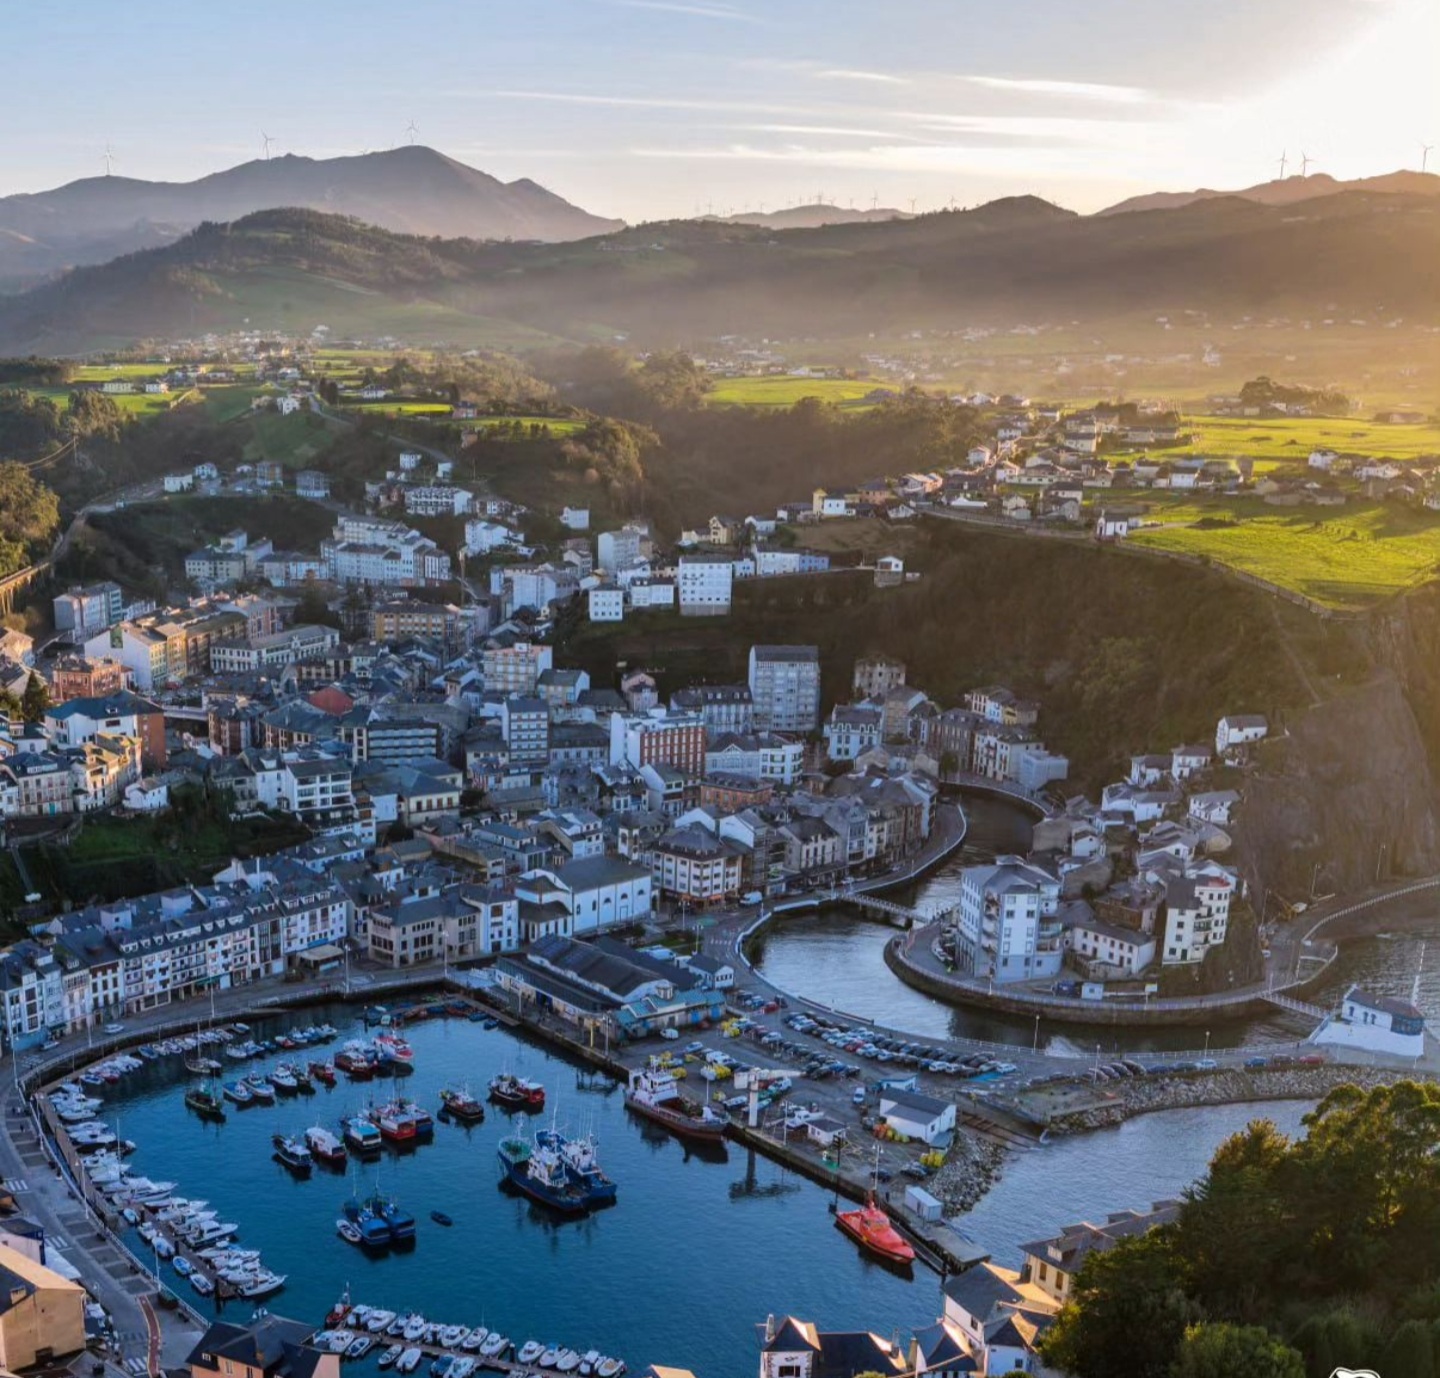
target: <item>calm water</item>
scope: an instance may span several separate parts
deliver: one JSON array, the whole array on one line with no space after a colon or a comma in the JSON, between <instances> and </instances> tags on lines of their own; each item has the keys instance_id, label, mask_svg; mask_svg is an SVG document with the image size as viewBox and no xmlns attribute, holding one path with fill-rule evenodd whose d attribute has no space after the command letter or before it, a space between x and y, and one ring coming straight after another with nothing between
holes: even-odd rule
<instances>
[{"instance_id":1,"label":"calm water","mask_svg":"<svg viewBox=\"0 0 1440 1378\"><path fill-rule=\"evenodd\" d=\"M1035 1039L1034 1020L948 1006L904 984L883 964L882 951L894 929L839 907L813 916L786 919L767 928L758 949L757 965L782 988L847 1013L927 1037L976 1038L1027 1045ZM1419 972L1418 1002L1430 1019L1440 1019L1440 897L1420 896L1407 907L1396 904L1393 935L1348 941L1325 983L1308 998L1322 1006L1333 1005L1353 981L1378 993L1411 996ZM1028 850L1030 826L1026 813L1003 801L971 797L964 802L970 826L963 854L902 897L910 903L953 903L958 893L960 869L1006 852ZM1199 1049L1204 1033L1192 1028L1119 1031L1109 1026L1061 1025L1049 1027L1041 1019L1039 1044L1056 1052L1092 1050L1097 1041L1108 1049ZM1277 1011L1272 1015L1213 1024L1209 1046L1228 1047L1291 1042L1308 1033L1310 1025Z\"/></svg>"},{"instance_id":2,"label":"calm water","mask_svg":"<svg viewBox=\"0 0 1440 1378\"><path fill-rule=\"evenodd\" d=\"M543 1082L563 1128L596 1130L604 1166L620 1186L617 1206L581 1220L558 1222L541 1208L500 1188L495 1154L510 1120L492 1106L484 1124L468 1129L437 1122L434 1143L378 1160L378 1184L418 1218L416 1250L373 1260L339 1239L333 1226L353 1183L317 1165L311 1180L297 1181L271 1159L271 1134L338 1120L390 1086L346 1086L230 1113L224 1125L206 1125L185 1109L175 1069L155 1062L110 1092L123 1134L137 1142L136 1171L177 1182L181 1194L206 1197L289 1283L268 1305L274 1312L317 1322L348 1283L355 1299L397 1310L416 1308L432 1319L501 1328L514 1339L552 1340L620 1355L636 1370L653 1361L691 1366L706 1378L752 1372L756 1354L751 1326L771 1312L792 1311L838 1328L862 1319L883 1333L927 1323L938 1313L938 1283L927 1271L908 1281L869 1263L833 1228L825 1190L731 1144L723 1161L708 1161L624 1110L620 1092L585 1090L584 1071L505 1031L454 1020L417 1025L410 1034L417 1070L403 1081L404 1092L436 1111L443 1086L465 1082L481 1093L492 1074L508 1068ZM349 1012L331 1010L327 1015L348 1037L360 1032ZM452 1229L429 1221L433 1208L454 1217ZM366 1166L357 1185L373 1189L377 1166ZM229 1303L228 1314L249 1315L249 1303ZM207 1305L176 1280L187 1301Z\"/></svg>"},{"instance_id":3,"label":"calm water","mask_svg":"<svg viewBox=\"0 0 1440 1378\"><path fill-rule=\"evenodd\" d=\"M351 1183L318 1167L310 1181L298 1182L271 1160L270 1134L337 1120L363 1103L363 1089L347 1087L231 1114L221 1126L203 1124L180 1103L183 1081L167 1064L152 1064L111 1091L112 1117L140 1146L133 1162L146 1175L177 1179L182 1194L201 1195L242 1227L241 1241L290 1277L288 1288L268 1304L276 1312L316 1322L347 1284L355 1299L458 1323L499 1326L514 1339L539 1338L623 1355L634 1370L655 1361L692 1367L702 1378L729 1378L755 1369L754 1325L769 1312L792 1312L836 1329L859 1325L902 1336L939 1313L939 1281L925 1269L907 1281L865 1261L832 1227L824 1190L730 1144L726 1161L706 1161L624 1111L619 1094L587 1090L581 1069L503 1031L455 1021L415 1027L416 1072L403 1083L407 1093L436 1108L440 1087L466 1079L477 1088L504 1067L544 1081L562 1124L596 1128L606 1166L621 1188L618 1206L582 1221L561 1223L498 1187L494 1148L508 1121L498 1110L472 1130L437 1123L435 1142L365 1168L361 1187L382 1186L417 1216L419 1239L414 1252L372 1260L338 1239L333 1224ZM1255 1115L1267 1114L1292 1130L1303 1107L1284 1104L1161 1113L1012 1158L999 1185L960 1227L1004 1262L1016 1261L1015 1245L1071 1220L1173 1194L1200 1173L1216 1144ZM427 1218L434 1208L453 1216L454 1228L441 1228ZM374 1378L373 1360L346 1371ZM248 1303L229 1303L228 1315L248 1316ZM332 1021L345 1028L346 1012L330 1011ZM176 1279L187 1300L206 1306Z\"/></svg>"}]
</instances>

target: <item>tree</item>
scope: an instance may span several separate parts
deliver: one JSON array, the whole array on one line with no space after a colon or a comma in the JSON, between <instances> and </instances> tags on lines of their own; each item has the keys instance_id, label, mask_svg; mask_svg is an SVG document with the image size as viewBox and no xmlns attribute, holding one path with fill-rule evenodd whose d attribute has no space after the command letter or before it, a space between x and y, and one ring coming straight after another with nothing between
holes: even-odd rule
<instances>
[{"instance_id":1,"label":"tree","mask_svg":"<svg viewBox=\"0 0 1440 1378\"><path fill-rule=\"evenodd\" d=\"M1126 1239L1110 1250L1090 1252L1075 1278L1070 1300L1042 1341L1041 1354L1046 1364L1064 1370L1078 1378L1110 1378L1123 1373L1129 1378L1167 1378L1187 1328L1201 1320L1198 1309L1185 1295L1183 1265L1175 1249L1175 1230L1155 1229L1144 1235Z\"/></svg>"},{"instance_id":2,"label":"tree","mask_svg":"<svg viewBox=\"0 0 1440 1378\"><path fill-rule=\"evenodd\" d=\"M59 502L55 493L33 477L23 465L12 462L0 463L0 575L8 574L26 565L50 540L59 524Z\"/></svg>"},{"instance_id":3,"label":"tree","mask_svg":"<svg viewBox=\"0 0 1440 1378\"><path fill-rule=\"evenodd\" d=\"M37 723L43 720L46 711L50 705L50 698L48 685L42 676L37 673L31 672L21 699L21 714L27 723Z\"/></svg>"},{"instance_id":4,"label":"tree","mask_svg":"<svg viewBox=\"0 0 1440 1378\"><path fill-rule=\"evenodd\" d=\"M1305 1364L1300 1352L1284 1343L1261 1326L1241 1326L1221 1322L1195 1325L1186 1330L1171 1372L1171 1378L1305 1378Z\"/></svg>"},{"instance_id":5,"label":"tree","mask_svg":"<svg viewBox=\"0 0 1440 1378\"><path fill-rule=\"evenodd\" d=\"M299 596L292 620L295 625L323 625L341 629L342 625L340 616L332 612L326 599L319 591L313 588L306 588Z\"/></svg>"}]
</instances>

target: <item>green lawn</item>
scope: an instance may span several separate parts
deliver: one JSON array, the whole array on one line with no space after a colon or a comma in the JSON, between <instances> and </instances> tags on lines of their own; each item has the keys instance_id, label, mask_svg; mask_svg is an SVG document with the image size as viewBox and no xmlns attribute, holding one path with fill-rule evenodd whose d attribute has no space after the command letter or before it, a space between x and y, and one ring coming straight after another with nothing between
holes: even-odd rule
<instances>
[{"instance_id":1,"label":"green lawn","mask_svg":"<svg viewBox=\"0 0 1440 1378\"><path fill-rule=\"evenodd\" d=\"M1144 528L1128 537L1132 544L1199 555L1297 591L1321 603L1338 608L1359 608L1433 578L1440 572L1440 514L1389 504L1353 502L1342 508L1275 508L1258 499L1156 503L1149 516L1164 525Z\"/></svg>"},{"instance_id":2,"label":"green lawn","mask_svg":"<svg viewBox=\"0 0 1440 1378\"><path fill-rule=\"evenodd\" d=\"M510 425L517 422L525 426L537 425L547 428L552 436L566 436L583 429L585 423L573 419L541 416L482 416L475 420L460 423L463 429L472 430L489 430L504 425Z\"/></svg>"},{"instance_id":3,"label":"green lawn","mask_svg":"<svg viewBox=\"0 0 1440 1378\"><path fill-rule=\"evenodd\" d=\"M449 418L451 411L449 403L391 398L373 401L341 398L340 409L387 416L426 417Z\"/></svg>"},{"instance_id":4,"label":"green lawn","mask_svg":"<svg viewBox=\"0 0 1440 1378\"><path fill-rule=\"evenodd\" d=\"M762 407L789 407L805 397L813 397L852 408L871 392L884 384L873 381L860 381L840 379L815 379L784 377L746 377L718 379L714 388L707 396L707 402L716 405L740 405Z\"/></svg>"},{"instance_id":5,"label":"green lawn","mask_svg":"<svg viewBox=\"0 0 1440 1378\"><path fill-rule=\"evenodd\" d=\"M293 469L303 469L330 444L331 437L326 423L313 415L302 412L284 416L272 411L262 411L255 414L250 422L251 437L244 447L244 459L251 463L266 459L277 460Z\"/></svg>"}]
</instances>

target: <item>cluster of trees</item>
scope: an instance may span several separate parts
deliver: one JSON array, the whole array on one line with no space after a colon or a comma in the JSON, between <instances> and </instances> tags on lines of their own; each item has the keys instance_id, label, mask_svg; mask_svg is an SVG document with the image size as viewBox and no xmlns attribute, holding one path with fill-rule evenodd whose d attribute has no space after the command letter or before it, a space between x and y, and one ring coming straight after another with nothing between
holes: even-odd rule
<instances>
[{"instance_id":1,"label":"cluster of trees","mask_svg":"<svg viewBox=\"0 0 1440 1378\"><path fill-rule=\"evenodd\" d=\"M73 376L74 370L73 365L66 361L32 355L24 357L0 357L0 386L30 385L51 387L65 385Z\"/></svg>"},{"instance_id":2,"label":"cluster of trees","mask_svg":"<svg viewBox=\"0 0 1440 1378\"><path fill-rule=\"evenodd\" d=\"M14 462L0 463L0 578L24 567L52 541L59 524L59 503L55 493L35 478L25 466Z\"/></svg>"},{"instance_id":3,"label":"cluster of trees","mask_svg":"<svg viewBox=\"0 0 1440 1378\"><path fill-rule=\"evenodd\" d=\"M37 673L31 673L21 694L17 695L8 690L0 694L0 715L15 721L34 723L42 721L50 703L49 687L43 677Z\"/></svg>"},{"instance_id":4,"label":"cluster of trees","mask_svg":"<svg viewBox=\"0 0 1440 1378\"><path fill-rule=\"evenodd\" d=\"M1318 388L1278 382L1265 375L1261 375L1244 383L1240 391L1241 403L1248 406L1271 406L1276 404L1303 405L1320 412L1347 413L1351 407L1351 401L1347 395L1335 388Z\"/></svg>"},{"instance_id":5,"label":"cluster of trees","mask_svg":"<svg viewBox=\"0 0 1440 1378\"><path fill-rule=\"evenodd\" d=\"M1326 1378L1338 1367L1376 1369L1388 1378L1435 1378L1440 1363L1440 1086L1404 1082L1363 1091L1353 1085L1337 1088L1305 1119L1306 1137L1290 1140L1267 1121L1257 1121L1219 1147L1204 1178L1188 1192L1177 1223L1089 1256L1076 1277L1071 1299L1044 1340L1045 1361L1080 1378L1106 1378L1121 1372L1136 1378L1299 1378L1306 1373Z\"/></svg>"}]
</instances>

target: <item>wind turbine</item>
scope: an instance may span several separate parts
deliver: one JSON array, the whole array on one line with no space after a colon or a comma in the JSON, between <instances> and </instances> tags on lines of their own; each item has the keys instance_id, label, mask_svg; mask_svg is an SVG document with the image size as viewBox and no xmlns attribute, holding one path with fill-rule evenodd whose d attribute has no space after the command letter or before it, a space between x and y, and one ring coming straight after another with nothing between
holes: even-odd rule
<instances>
[{"instance_id":1,"label":"wind turbine","mask_svg":"<svg viewBox=\"0 0 1440 1378\"><path fill-rule=\"evenodd\" d=\"M264 159L268 161L270 158L271 147L275 140L262 130L262 147Z\"/></svg>"},{"instance_id":2,"label":"wind turbine","mask_svg":"<svg viewBox=\"0 0 1440 1378\"><path fill-rule=\"evenodd\" d=\"M409 143L412 147L415 143L418 132L418 128L412 118L407 126L406 131Z\"/></svg>"},{"instance_id":3,"label":"wind turbine","mask_svg":"<svg viewBox=\"0 0 1440 1378\"><path fill-rule=\"evenodd\" d=\"M1288 162L1288 151L1283 151L1278 161L1279 171L1279 180L1284 181L1286 174L1286 169Z\"/></svg>"},{"instance_id":4,"label":"wind turbine","mask_svg":"<svg viewBox=\"0 0 1440 1378\"><path fill-rule=\"evenodd\" d=\"M878 193L872 193L872 200L871 209L873 213L878 207Z\"/></svg>"},{"instance_id":5,"label":"wind turbine","mask_svg":"<svg viewBox=\"0 0 1440 1378\"><path fill-rule=\"evenodd\" d=\"M105 165L105 176L110 176L112 172L112 167L115 160L112 150L111 145L107 143L103 156L103 160Z\"/></svg>"},{"instance_id":6,"label":"wind turbine","mask_svg":"<svg viewBox=\"0 0 1440 1378\"><path fill-rule=\"evenodd\" d=\"M914 197L910 197L909 200L910 213L913 217L915 210L918 198Z\"/></svg>"},{"instance_id":7,"label":"wind turbine","mask_svg":"<svg viewBox=\"0 0 1440 1378\"><path fill-rule=\"evenodd\" d=\"M1422 144L1422 157L1420 169L1422 174L1427 171L1428 159L1428 153L1434 149L1434 145L1426 144Z\"/></svg>"},{"instance_id":8,"label":"wind turbine","mask_svg":"<svg viewBox=\"0 0 1440 1378\"><path fill-rule=\"evenodd\" d=\"M1301 160L1301 174L1302 179L1308 177L1308 168L1312 160L1308 154L1302 151Z\"/></svg>"}]
</instances>

